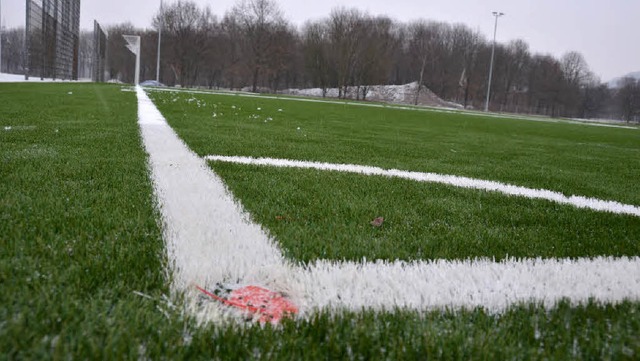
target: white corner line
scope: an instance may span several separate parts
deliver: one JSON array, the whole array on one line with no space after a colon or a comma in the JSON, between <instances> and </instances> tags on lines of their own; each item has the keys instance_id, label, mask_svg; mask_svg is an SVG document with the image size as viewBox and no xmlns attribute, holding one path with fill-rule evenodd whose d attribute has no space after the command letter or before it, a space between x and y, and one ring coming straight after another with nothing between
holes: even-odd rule
<instances>
[{"instance_id":1,"label":"white corner line","mask_svg":"<svg viewBox=\"0 0 640 361\"><path fill-rule=\"evenodd\" d=\"M437 183L466 188L502 193L506 195L546 200L575 207L626 215L640 216L640 207L623 203L573 195L567 196L559 192L541 189L534 189L487 180L477 179L453 175L444 175L436 173L429 173L391 169L384 169L379 167L350 164L336 164L317 162L268 158L258 158L239 156L208 155L203 158L212 161L251 165L294 168L322 170L381 176L406 179L421 182Z\"/></svg>"},{"instance_id":2,"label":"white corner line","mask_svg":"<svg viewBox=\"0 0 640 361\"><path fill-rule=\"evenodd\" d=\"M142 89L137 87L139 125L144 147L149 155L149 166L163 226L163 235L172 275L172 290L185 293L196 283L206 287L221 283L258 284L286 294L300 307L302 318L320 309L360 311L364 308L375 310L392 310L397 307L415 310L482 307L489 312L500 312L516 304L534 302L552 307L562 299L575 303L589 302L616 303L625 300L640 301L640 257L603 257L575 259L533 259L494 261L486 259L451 261L443 260L407 262L339 262L320 260L308 265L297 265L286 260L274 242L262 228L251 219L204 160L191 151L175 133ZM217 306L201 306L194 297L187 297L186 310L202 321L222 322L229 316Z\"/></svg>"}]
</instances>

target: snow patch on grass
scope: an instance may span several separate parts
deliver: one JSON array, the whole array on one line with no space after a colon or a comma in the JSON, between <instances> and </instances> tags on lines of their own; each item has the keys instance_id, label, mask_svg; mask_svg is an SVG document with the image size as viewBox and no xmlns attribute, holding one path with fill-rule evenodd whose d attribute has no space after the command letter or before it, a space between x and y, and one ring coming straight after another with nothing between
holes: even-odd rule
<instances>
[{"instance_id":1,"label":"snow patch on grass","mask_svg":"<svg viewBox=\"0 0 640 361\"><path fill-rule=\"evenodd\" d=\"M5 131L18 131L35 130L36 128L36 126L26 125L17 125L19 126L11 125L6 125L8 126L4 126L1 128Z\"/></svg>"},{"instance_id":2,"label":"snow patch on grass","mask_svg":"<svg viewBox=\"0 0 640 361\"><path fill-rule=\"evenodd\" d=\"M0 73L0 82L86 82L92 82L92 80L90 79L68 80L70 79L56 79L46 78L42 79L38 76L30 76L28 80L26 80L24 75L16 74Z\"/></svg>"}]
</instances>

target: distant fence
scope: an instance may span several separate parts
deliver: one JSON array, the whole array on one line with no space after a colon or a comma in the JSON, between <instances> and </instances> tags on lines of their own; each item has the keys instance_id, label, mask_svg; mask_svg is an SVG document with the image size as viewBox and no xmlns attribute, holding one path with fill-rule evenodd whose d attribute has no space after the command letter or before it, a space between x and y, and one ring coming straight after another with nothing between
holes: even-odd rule
<instances>
[{"instance_id":1,"label":"distant fence","mask_svg":"<svg viewBox=\"0 0 640 361\"><path fill-rule=\"evenodd\" d=\"M94 20L94 34L93 51L94 51L93 58L93 67L92 80L95 82L105 82L105 75L107 56L107 43L108 37L105 31L103 30L98 22Z\"/></svg>"},{"instance_id":2,"label":"distant fence","mask_svg":"<svg viewBox=\"0 0 640 361\"><path fill-rule=\"evenodd\" d=\"M80 0L26 0L26 66L25 77L36 76L41 78L68 79L78 80L78 72L79 30L80 8Z\"/></svg>"}]
</instances>

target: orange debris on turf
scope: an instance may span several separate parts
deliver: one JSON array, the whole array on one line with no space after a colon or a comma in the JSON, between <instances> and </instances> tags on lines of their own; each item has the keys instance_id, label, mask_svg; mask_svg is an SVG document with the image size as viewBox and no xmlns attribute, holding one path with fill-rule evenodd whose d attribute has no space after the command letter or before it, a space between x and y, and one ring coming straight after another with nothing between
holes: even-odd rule
<instances>
[{"instance_id":1,"label":"orange debris on turf","mask_svg":"<svg viewBox=\"0 0 640 361\"><path fill-rule=\"evenodd\" d=\"M375 227L381 227L384 221L384 217L378 217L371 221L370 224Z\"/></svg>"},{"instance_id":2,"label":"orange debris on turf","mask_svg":"<svg viewBox=\"0 0 640 361\"><path fill-rule=\"evenodd\" d=\"M275 325L283 318L292 316L298 313L298 308L281 294L258 286L247 286L232 290L227 299L216 295L198 286L196 288L210 297L228 306L235 307L249 312L255 315L259 315L258 321L261 323L270 322Z\"/></svg>"}]
</instances>

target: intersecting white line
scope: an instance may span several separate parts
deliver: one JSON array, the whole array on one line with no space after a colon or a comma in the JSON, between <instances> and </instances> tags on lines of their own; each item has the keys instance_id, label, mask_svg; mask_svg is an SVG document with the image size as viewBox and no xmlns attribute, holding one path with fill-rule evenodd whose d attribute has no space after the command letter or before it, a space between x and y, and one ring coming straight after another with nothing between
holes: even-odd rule
<instances>
[{"instance_id":1,"label":"intersecting white line","mask_svg":"<svg viewBox=\"0 0 640 361\"><path fill-rule=\"evenodd\" d=\"M459 187L498 192L508 195L537 199L542 199L571 206L613 213L640 216L640 207L616 202L581 196L566 196L562 193L549 190L528 188L494 181L477 179L453 175L448 175L391 169L384 169L379 167L348 164L334 164L330 163L268 158L258 158L238 156L207 155L205 160L254 165L323 170L382 176L406 179L422 182L439 183Z\"/></svg>"},{"instance_id":2,"label":"intersecting white line","mask_svg":"<svg viewBox=\"0 0 640 361\"><path fill-rule=\"evenodd\" d=\"M149 155L150 172L163 223L163 231L172 273L172 290L188 291L195 282L209 287L219 283L255 284L286 293L300 308L303 317L319 309L360 311L363 307L376 310L400 307L421 310L449 307L483 307L490 312L499 312L517 303L537 302L551 307L562 298L574 303L593 301L615 303L625 300L640 300L640 257L598 257L591 259L511 259L497 262L487 259L451 261L444 260L405 262L339 262L320 260L308 265L298 265L286 260L272 238L246 214L224 185L221 179L207 166L206 161L191 151L169 126L142 88L137 87L139 123L144 146ZM196 307L188 309L202 320L219 320L220 312L200 312Z\"/></svg>"}]
</instances>

